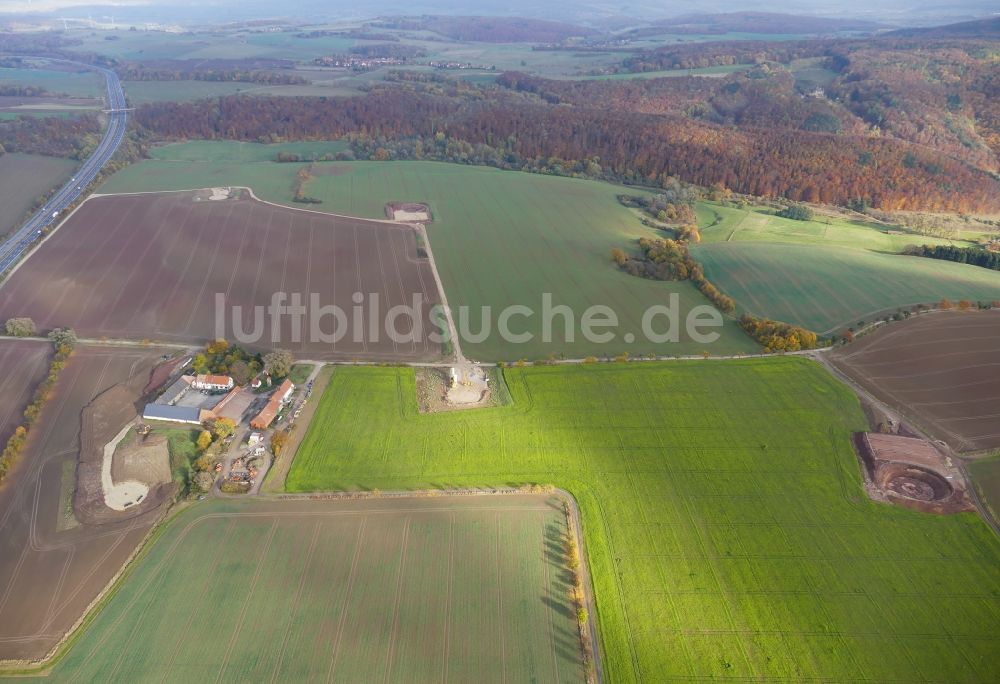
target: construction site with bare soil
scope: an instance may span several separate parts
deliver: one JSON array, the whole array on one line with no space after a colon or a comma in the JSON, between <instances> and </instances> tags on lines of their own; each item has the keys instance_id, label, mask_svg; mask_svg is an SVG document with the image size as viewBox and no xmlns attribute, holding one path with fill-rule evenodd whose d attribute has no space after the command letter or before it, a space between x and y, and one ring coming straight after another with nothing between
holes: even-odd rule
<instances>
[{"instance_id":1,"label":"construction site with bare soil","mask_svg":"<svg viewBox=\"0 0 1000 684\"><path fill-rule=\"evenodd\" d=\"M79 345L60 374L44 412L33 425L22 457L0 490L0 661L32 662L47 657L82 618L136 552L165 510L173 484L153 483L141 503L116 510L108 505L102 486L105 447L135 417L153 369L171 352L153 347L134 348ZM124 460L106 476L137 475L134 465ZM47 351L50 344L34 343Z\"/></svg>"},{"instance_id":2,"label":"construction site with bare soil","mask_svg":"<svg viewBox=\"0 0 1000 684\"><path fill-rule=\"evenodd\" d=\"M884 501L926 512L941 514L975 511L975 507L969 497L965 479L958 465L929 442L920 438L868 432L854 434L854 445L861 462L866 493L875 501Z\"/></svg>"}]
</instances>

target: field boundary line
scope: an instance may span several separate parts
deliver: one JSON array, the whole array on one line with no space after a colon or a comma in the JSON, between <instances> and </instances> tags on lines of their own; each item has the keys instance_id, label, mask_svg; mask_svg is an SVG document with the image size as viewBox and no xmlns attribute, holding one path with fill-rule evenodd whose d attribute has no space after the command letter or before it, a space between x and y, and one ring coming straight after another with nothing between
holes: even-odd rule
<instances>
[{"instance_id":1,"label":"field boundary line","mask_svg":"<svg viewBox=\"0 0 1000 684\"><path fill-rule=\"evenodd\" d=\"M390 633L388 652L386 659L386 672L384 676L384 682L388 684L391 678L396 643L398 639L400 601L402 596L403 580L405 575L406 563L412 516L408 515L406 519L400 553L400 562L397 574L395 595L393 603L393 618Z\"/></svg>"},{"instance_id":2,"label":"field boundary line","mask_svg":"<svg viewBox=\"0 0 1000 684\"><path fill-rule=\"evenodd\" d=\"M232 190L247 190L252 200L284 209L324 216L349 219L400 227L407 227L413 225L408 222L385 219L375 219L331 212L322 211L287 205L261 198L256 195L252 187L239 185L214 186L168 190L160 190L98 193L93 193L86 199L107 197L191 193L207 190L217 187L228 188Z\"/></svg>"},{"instance_id":3,"label":"field boundary line","mask_svg":"<svg viewBox=\"0 0 1000 684\"><path fill-rule=\"evenodd\" d=\"M367 517L362 517L358 530L356 543L342 609L334 642L331 646L331 658L326 678L326 682L332 682L339 656L339 650L348 611L357 575L357 569L362 549Z\"/></svg>"},{"instance_id":4,"label":"field boundary line","mask_svg":"<svg viewBox=\"0 0 1000 684\"><path fill-rule=\"evenodd\" d=\"M418 230L423 239L425 250L428 256L428 260L435 282L437 286L441 304L448 327L449 336L453 346L453 355L457 363L463 364L468 362L461 350L460 341L445 290L437 266L426 228L423 223L418 223Z\"/></svg>"}]
</instances>

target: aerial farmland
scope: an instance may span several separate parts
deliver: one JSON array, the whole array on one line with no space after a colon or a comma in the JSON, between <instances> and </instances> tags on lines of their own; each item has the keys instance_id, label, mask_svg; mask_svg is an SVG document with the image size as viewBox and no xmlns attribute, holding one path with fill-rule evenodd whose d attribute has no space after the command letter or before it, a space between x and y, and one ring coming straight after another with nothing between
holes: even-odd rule
<instances>
[{"instance_id":1,"label":"aerial farmland","mask_svg":"<svg viewBox=\"0 0 1000 684\"><path fill-rule=\"evenodd\" d=\"M162 349L118 349L106 347L80 347L60 376L51 399L51 408L32 428L32 436L19 465L1 486L0 515L0 660L27 661L44 658L77 622L139 546L160 515L166 496L115 520L80 522L74 513L74 494L77 488L76 473L82 451L102 448L107 439L121 428L104 424L115 412L132 406L101 407L90 430L82 430L81 415L100 396L117 386L134 398L140 395L152 368L164 354ZM30 357L19 360L23 372L37 368L40 353L43 371L50 344L23 342L14 345L34 345L35 366ZM0 347L4 362L13 361L13 353ZM16 379L18 371L12 368L10 378Z\"/></svg>"},{"instance_id":2,"label":"aerial farmland","mask_svg":"<svg viewBox=\"0 0 1000 684\"><path fill-rule=\"evenodd\" d=\"M1000 365L996 362L1000 351L1000 312L950 310L917 316L873 332L849 347L842 348L830 356L833 364L874 395L912 416L916 423L960 452L987 452L1000 447Z\"/></svg>"},{"instance_id":3,"label":"aerial farmland","mask_svg":"<svg viewBox=\"0 0 1000 684\"><path fill-rule=\"evenodd\" d=\"M150 339L197 344L205 340L257 331L256 346L284 346L306 357L432 360L440 357L440 349L426 334L411 343L394 341L383 331L364 328L333 342L309 339L314 321L306 316L294 332L291 316L258 316L254 307L268 308L276 291L285 294L284 305L297 295L306 306L314 292L321 306L338 305L344 311L352 310L354 293L379 298L384 311L396 305L412 305L414 294L423 298L422 322L428 332L435 329L431 308L439 299L427 258L418 258L416 232L409 226L305 212L258 202L244 190L218 191L222 199L213 202L211 191L98 197L88 201L19 268L0 291L0 315L30 316L43 328L69 325L88 337ZM412 331L412 324L404 317L397 327L402 338ZM321 324L329 336L336 331L332 319Z\"/></svg>"},{"instance_id":4,"label":"aerial farmland","mask_svg":"<svg viewBox=\"0 0 1000 684\"><path fill-rule=\"evenodd\" d=\"M86 634L52 672L57 679L110 680L168 675L170 681L206 680L358 681L419 682L510 681L585 682L586 672L581 658L565 558L566 518L557 496L509 496L495 497L442 497L352 500L217 501L184 512L171 521L151 552L142 558ZM215 549L209 566L203 564L202 549ZM201 617L189 602L214 609Z\"/></svg>"},{"instance_id":5,"label":"aerial farmland","mask_svg":"<svg viewBox=\"0 0 1000 684\"><path fill-rule=\"evenodd\" d=\"M1000 660L1000 25L979 1L841 3L834 18L814 0L704 9L699 3L476 2L434 3L187 3L0 2L0 375L0 677L60 682L686 684L697 682L808 684L997 684Z\"/></svg>"},{"instance_id":6,"label":"aerial farmland","mask_svg":"<svg viewBox=\"0 0 1000 684\"><path fill-rule=\"evenodd\" d=\"M609 681L688 681L699 672L721 677L801 681L824 677L848 681L865 675L891 682L898 674L930 680L985 681L996 668L1000 545L992 530L975 515L933 516L868 500L849 435L868 426L857 399L817 364L800 358L750 360L613 364L505 370L513 405L461 413L419 414L413 401L414 373L409 369L338 368L287 478L289 491L470 487L522 481L552 483L573 493L580 505L599 614L599 631ZM948 596L948 610L930 609L939 596ZM355 420L362 409L370 421Z\"/></svg>"}]
</instances>

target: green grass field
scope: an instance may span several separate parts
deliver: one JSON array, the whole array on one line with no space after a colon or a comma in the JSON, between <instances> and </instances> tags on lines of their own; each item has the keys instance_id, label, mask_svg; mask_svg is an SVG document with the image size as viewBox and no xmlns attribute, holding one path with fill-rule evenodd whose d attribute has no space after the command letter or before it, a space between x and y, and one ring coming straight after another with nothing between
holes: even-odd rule
<instances>
[{"instance_id":1,"label":"green grass field","mask_svg":"<svg viewBox=\"0 0 1000 684\"><path fill-rule=\"evenodd\" d=\"M529 682L584 682L584 672L561 548L567 525L558 500L550 497L506 496L370 500L365 502L213 500L190 507L174 518L54 669L54 681L160 681Z\"/></svg>"},{"instance_id":2,"label":"green grass field","mask_svg":"<svg viewBox=\"0 0 1000 684\"><path fill-rule=\"evenodd\" d=\"M104 93L104 80L97 73L87 70L79 72L40 69L0 68L0 85L37 86L43 87L54 94L65 94L71 97L82 97L86 98L101 97Z\"/></svg>"},{"instance_id":3,"label":"green grass field","mask_svg":"<svg viewBox=\"0 0 1000 684\"><path fill-rule=\"evenodd\" d=\"M887 232L886 228L877 224L835 216L818 215L812 221L798 221L774 215L774 210L765 207L735 208L711 202L702 202L697 205L698 224L702 227L702 244L725 242L761 242L826 246L838 246L875 251L897 253L910 244L952 244L953 241L909 233L903 234ZM967 239L975 239L971 232Z\"/></svg>"},{"instance_id":4,"label":"green grass field","mask_svg":"<svg viewBox=\"0 0 1000 684\"><path fill-rule=\"evenodd\" d=\"M0 156L0 236L5 235L19 225L26 218L35 200L45 193L68 181L77 165L77 161L38 155L8 153Z\"/></svg>"},{"instance_id":5,"label":"green grass field","mask_svg":"<svg viewBox=\"0 0 1000 684\"><path fill-rule=\"evenodd\" d=\"M307 62L317 57L345 53L352 47L364 42L341 36L326 36L315 38L300 38L300 29L261 33L233 30L169 33L161 31L93 30L89 29L70 29L65 35L83 42L69 49L82 53L94 53L127 60L190 59L284 59ZM418 61L455 61L495 67L498 72L505 70L522 70L548 76L563 76L618 63L626 53L619 51L596 53L561 51L535 51L530 43L512 44L483 43L442 40L436 36L407 32L401 35L402 43L422 48L428 53ZM384 69L373 72L378 78L385 73Z\"/></svg>"},{"instance_id":6,"label":"green grass field","mask_svg":"<svg viewBox=\"0 0 1000 684\"><path fill-rule=\"evenodd\" d=\"M970 462L968 466L968 471L984 502L990 509L995 519L1000 521L1000 451L992 456L981 460Z\"/></svg>"},{"instance_id":7,"label":"green grass field","mask_svg":"<svg viewBox=\"0 0 1000 684\"><path fill-rule=\"evenodd\" d=\"M193 59L276 59L309 60L319 56L345 52L355 41L338 37L326 37L314 39L298 39L293 32L253 33L242 31L210 31L175 33L160 31L145 31L72 29L65 34L71 38L79 39L82 43L69 49L76 52L101 54L126 60ZM116 40L106 40L110 35Z\"/></svg>"},{"instance_id":8,"label":"green grass field","mask_svg":"<svg viewBox=\"0 0 1000 684\"><path fill-rule=\"evenodd\" d=\"M818 216L814 221L796 221L775 216L770 209L758 208L743 210L706 202L697 206L703 241L691 251L704 264L706 276L736 301L741 309L756 314L801 325L820 333L834 332L877 314L921 303L935 303L943 298L993 301L1000 298L1000 273L967 265L897 255L909 244L946 244L951 241L914 234L890 234L877 225L836 217Z\"/></svg>"},{"instance_id":9,"label":"green grass field","mask_svg":"<svg viewBox=\"0 0 1000 684\"><path fill-rule=\"evenodd\" d=\"M630 245L640 236L653 234L614 198L623 188L608 184L429 162L357 162L321 165L307 192L325 202L310 208L369 217L383 217L386 201L427 201L436 216L428 231L451 307L468 306L473 312L488 304L495 312L510 304L539 304L541 292L551 292L555 303L568 303L577 313L592 303L608 303L621 320L615 343L562 342L503 345L494 333L482 342L462 345L468 356L485 360L543 357L553 352L576 356L629 353L697 354L706 349L716 355L751 352L755 347L729 322L721 340L707 347L689 341L667 346L642 343L641 314L652 304L664 302L671 291L680 294L684 310L705 301L688 283L660 283L633 278L610 267L607 256L613 247ZM761 208L744 210L707 202L697 205L704 241L693 249L711 281L736 300L742 310L801 325L824 334L898 307L949 299L1000 299L1000 274L975 267L893 255L908 244L946 242L921 236L889 234L878 226L835 216L806 222L783 219ZM263 199L290 204L298 165L264 163L282 149L302 153L341 143L300 143L265 146L245 143L197 142L155 148L154 157L116 174L103 188L106 193L233 184L250 185ZM626 345L621 339L630 332L640 342ZM471 333L480 330L478 315L469 326ZM525 330L538 332L538 315Z\"/></svg>"},{"instance_id":10,"label":"green grass field","mask_svg":"<svg viewBox=\"0 0 1000 684\"><path fill-rule=\"evenodd\" d=\"M830 332L855 325L859 320L869 320L875 314L922 303L932 304L944 298L992 301L1000 298L1000 273L978 267L931 259L895 255L838 247L752 243L723 243L696 247L692 253L704 264L706 276L745 309L756 314L801 325L821 333Z\"/></svg>"},{"instance_id":11,"label":"green grass field","mask_svg":"<svg viewBox=\"0 0 1000 684\"><path fill-rule=\"evenodd\" d=\"M216 97L237 94L267 96L273 95L292 96L328 97L360 94L359 85L376 79L376 76L345 74L331 77L322 72L314 73L303 70L302 75L312 82L306 84L284 85L266 85L242 82L222 82L187 80L179 81L129 81L122 84L130 103L134 105L165 101L188 101L209 97ZM380 74L376 80L382 80Z\"/></svg>"},{"instance_id":12,"label":"green grass field","mask_svg":"<svg viewBox=\"0 0 1000 684\"><path fill-rule=\"evenodd\" d=\"M152 102L171 101L187 101L210 97L215 97L233 94L252 89L257 86L251 83L198 81L186 80L184 81L124 81L122 85L130 105L135 106Z\"/></svg>"},{"instance_id":13,"label":"green grass field","mask_svg":"<svg viewBox=\"0 0 1000 684\"><path fill-rule=\"evenodd\" d=\"M5 121L14 120L22 116L39 117L57 117L67 119L92 110L88 110L83 108L61 109L56 110L50 109L19 109L7 111L0 111L0 121Z\"/></svg>"},{"instance_id":14,"label":"green grass field","mask_svg":"<svg viewBox=\"0 0 1000 684\"><path fill-rule=\"evenodd\" d=\"M279 153L298 154L304 156L313 156L334 155L349 148L347 143L340 141L318 142L297 142L268 145L225 141L201 141L197 142L179 143L151 148L150 157L155 160L211 163L215 164L257 162L273 162ZM295 172L300 167L294 166ZM295 176L294 171L289 175Z\"/></svg>"},{"instance_id":15,"label":"green grass field","mask_svg":"<svg viewBox=\"0 0 1000 684\"><path fill-rule=\"evenodd\" d=\"M458 413L417 414L411 369L338 368L287 477L290 491L377 487L385 490L533 482L554 484L571 491L580 502L609 682L688 681L710 678L778 681L991 682L1000 668L1000 540L974 515L937 517L870 501L864 493L849 433L867 427L856 398L812 361L790 357L761 360L646 363L506 369L513 405Z\"/></svg>"},{"instance_id":16,"label":"green grass field","mask_svg":"<svg viewBox=\"0 0 1000 684\"><path fill-rule=\"evenodd\" d=\"M667 303L671 292L679 295L682 313L707 302L690 283L664 283L632 277L618 270L609 259L612 247L630 247L638 237L655 235L615 199L622 188L605 183L431 162L356 162L319 164L306 193L325 202L309 208L372 218L384 218L387 201L429 202L435 217L427 232L452 310L465 306L473 313L467 328L472 334L482 331L479 313L483 307L491 307L491 333L480 343L463 341L463 351L472 358L483 360L538 359L553 353L571 356L631 354L696 355L706 350L715 355L755 352L759 348L728 319L717 342L704 345L683 337L679 343L652 344L642 335L641 318L649 306ZM198 142L156 148L156 159L140 162L112 176L100 192L180 189L217 185L250 185L261 198L290 205L298 164L246 163L256 159L272 159L278 149L303 150L309 145L259 147L247 144ZM541 304L543 293L551 293L553 303L570 305L579 324L583 311L592 304L609 305L619 318L615 341L605 344L584 340L578 327L573 342L565 342L561 319L557 319L550 344L542 340ZM526 344L505 344L496 331L499 312L509 305L529 305L537 311L531 319L514 318L511 327L515 333L530 332L536 337ZM631 333L636 342L624 341Z\"/></svg>"}]
</instances>

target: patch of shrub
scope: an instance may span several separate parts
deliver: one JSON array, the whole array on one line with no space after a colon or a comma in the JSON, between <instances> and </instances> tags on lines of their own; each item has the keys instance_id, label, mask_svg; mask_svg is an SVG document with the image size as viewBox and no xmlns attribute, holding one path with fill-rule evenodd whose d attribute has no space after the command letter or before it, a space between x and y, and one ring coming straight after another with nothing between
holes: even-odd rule
<instances>
[{"instance_id":1,"label":"patch of shrub","mask_svg":"<svg viewBox=\"0 0 1000 684\"><path fill-rule=\"evenodd\" d=\"M791 205L776 213L778 216L794 220L803 221L812 221L815 215L813 210L807 206L803 205Z\"/></svg>"},{"instance_id":2,"label":"patch of shrub","mask_svg":"<svg viewBox=\"0 0 1000 684\"><path fill-rule=\"evenodd\" d=\"M5 331L6 335L14 337L29 337L37 335L37 328L35 322L30 318L11 318L6 321L5 326Z\"/></svg>"},{"instance_id":3,"label":"patch of shrub","mask_svg":"<svg viewBox=\"0 0 1000 684\"><path fill-rule=\"evenodd\" d=\"M796 351L814 349L817 345L817 336L814 332L786 323L758 318L746 313L740 320L740 325L749 335L763 346L766 353Z\"/></svg>"},{"instance_id":4,"label":"patch of shrub","mask_svg":"<svg viewBox=\"0 0 1000 684\"><path fill-rule=\"evenodd\" d=\"M58 329L49 335L55 348L48 374L35 390L32 401L23 412L24 423L16 427L0 456L0 483L13 468L25 445L31 427L37 419L49 398L61 372L72 353L76 342L76 334L70 329Z\"/></svg>"},{"instance_id":5,"label":"patch of shrub","mask_svg":"<svg viewBox=\"0 0 1000 684\"><path fill-rule=\"evenodd\" d=\"M220 489L223 493L236 494L246 494L250 489L250 484L246 482L225 481L220 487Z\"/></svg>"}]
</instances>

